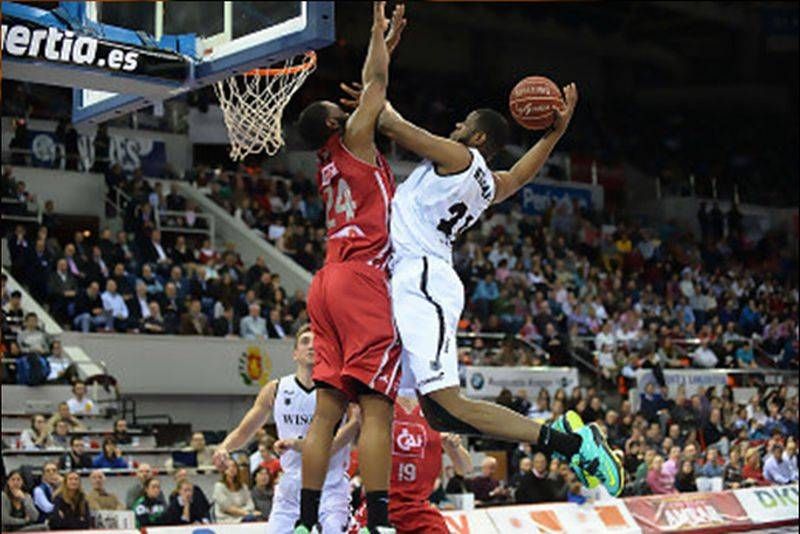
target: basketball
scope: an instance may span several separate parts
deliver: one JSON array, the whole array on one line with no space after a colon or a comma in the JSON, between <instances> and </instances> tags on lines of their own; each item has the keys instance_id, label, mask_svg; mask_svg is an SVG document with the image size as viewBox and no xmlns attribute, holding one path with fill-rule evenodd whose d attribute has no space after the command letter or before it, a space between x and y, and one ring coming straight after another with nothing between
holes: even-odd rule
<instances>
[{"instance_id":1,"label":"basketball","mask_svg":"<svg viewBox=\"0 0 800 534\"><path fill-rule=\"evenodd\" d=\"M509 98L509 108L514 119L523 127L530 130L542 130L550 127L554 120L553 110L563 106L562 93L558 86L548 78L540 76L529 76L518 82L511 92Z\"/></svg>"}]
</instances>

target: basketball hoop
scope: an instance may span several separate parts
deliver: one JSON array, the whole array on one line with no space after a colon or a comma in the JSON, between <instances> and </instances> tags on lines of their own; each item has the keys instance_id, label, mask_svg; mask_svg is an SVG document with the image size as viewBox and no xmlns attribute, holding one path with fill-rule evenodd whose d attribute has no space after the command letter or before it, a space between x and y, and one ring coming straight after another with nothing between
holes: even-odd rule
<instances>
[{"instance_id":1,"label":"basketball hoop","mask_svg":"<svg viewBox=\"0 0 800 534\"><path fill-rule=\"evenodd\" d=\"M272 157L284 144L281 126L283 112L286 105L311 72L315 71L317 58L312 50L302 55L296 56L285 61L282 66L252 70L215 83L214 88L222 109L231 145L230 156L235 161L241 161L248 155L264 151Z\"/></svg>"}]
</instances>

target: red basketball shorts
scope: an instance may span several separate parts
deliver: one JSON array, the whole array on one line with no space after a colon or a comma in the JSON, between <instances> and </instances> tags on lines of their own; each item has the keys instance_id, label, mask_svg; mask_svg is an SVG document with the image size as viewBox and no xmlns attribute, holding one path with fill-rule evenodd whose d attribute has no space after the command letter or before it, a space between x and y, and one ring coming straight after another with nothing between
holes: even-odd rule
<instances>
[{"instance_id":1,"label":"red basketball shorts","mask_svg":"<svg viewBox=\"0 0 800 534\"><path fill-rule=\"evenodd\" d=\"M393 322L387 273L361 262L352 261L326 264L314 277L309 290L307 308L313 333L316 363L313 372L313 378L345 393L350 400L356 400L358 394L368 389L394 399L398 388L400 376L400 341Z\"/></svg>"},{"instance_id":2,"label":"red basketball shorts","mask_svg":"<svg viewBox=\"0 0 800 534\"><path fill-rule=\"evenodd\" d=\"M426 501L418 503L414 502L400 501L390 501L389 508L389 515L390 523L396 528L397 534L415 534L419 533L432 534L449 534L449 530L441 513Z\"/></svg>"}]
</instances>

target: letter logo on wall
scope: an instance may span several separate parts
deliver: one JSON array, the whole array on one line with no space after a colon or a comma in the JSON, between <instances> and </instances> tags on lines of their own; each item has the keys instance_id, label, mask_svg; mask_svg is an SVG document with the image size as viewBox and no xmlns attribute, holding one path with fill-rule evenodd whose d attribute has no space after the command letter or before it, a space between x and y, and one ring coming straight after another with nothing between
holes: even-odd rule
<instances>
[{"instance_id":1,"label":"letter logo on wall","mask_svg":"<svg viewBox=\"0 0 800 534\"><path fill-rule=\"evenodd\" d=\"M257 346L250 346L239 358L238 367L240 375L245 385L262 387L270 380L272 368L272 363L266 348L262 349Z\"/></svg>"}]
</instances>

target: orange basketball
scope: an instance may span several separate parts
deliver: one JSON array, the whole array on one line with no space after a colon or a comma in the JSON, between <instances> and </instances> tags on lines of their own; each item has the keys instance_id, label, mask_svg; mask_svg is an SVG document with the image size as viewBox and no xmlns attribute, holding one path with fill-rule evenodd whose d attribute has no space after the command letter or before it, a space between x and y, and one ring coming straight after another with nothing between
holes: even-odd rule
<instances>
[{"instance_id":1,"label":"orange basketball","mask_svg":"<svg viewBox=\"0 0 800 534\"><path fill-rule=\"evenodd\" d=\"M523 127L530 130L542 130L550 127L554 120L554 109L561 109L564 105L561 91L555 83L546 77L536 76L530 76L523 79L514 87L509 96L509 103L510 111L515 120Z\"/></svg>"}]
</instances>

